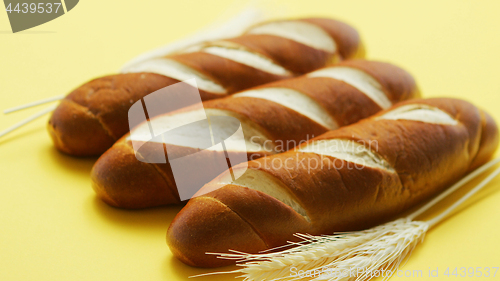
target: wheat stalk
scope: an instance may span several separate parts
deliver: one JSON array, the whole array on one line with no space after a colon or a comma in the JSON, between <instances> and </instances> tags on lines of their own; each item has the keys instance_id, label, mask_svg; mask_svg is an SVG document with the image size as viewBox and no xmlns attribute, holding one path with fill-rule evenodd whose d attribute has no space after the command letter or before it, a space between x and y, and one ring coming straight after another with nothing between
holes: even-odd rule
<instances>
[{"instance_id":1,"label":"wheat stalk","mask_svg":"<svg viewBox=\"0 0 500 281\"><path fill-rule=\"evenodd\" d=\"M220 258L237 260L241 269L225 272L218 272L198 275L194 277L224 273L238 273L245 281L258 280L350 280L368 280L374 277L390 278L400 265L407 260L416 246L422 242L428 229L444 219L461 204L484 187L500 173L500 167L492 173L477 186L447 209L434 218L428 221L418 221L414 219L447 196L494 165L500 162L500 158L491 161L464 178L439 196L408 216L366 230L344 233L327 236L316 236L301 234L295 235L303 240L298 243L289 242L293 248L277 252L257 254L251 254L234 251L230 253L206 253L216 255Z\"/></svg>"},{"instance_id":2,"label":"wheat stalk","mask_svg":"<svg viewBox=\"0 0 500 281\"><path fill-rule=\"evenodd\" d=\"M307 244L288 250L276 253L255 255L247 254L239 254L241 258L245 263L243 268L235 271L243 274L246 280L347 280L355 276L368 276L376 274L376 270L382 270L387 273L398 267L404 258L423 239L428 228L427 223L415 221L406 218L393 221L367 230L348 233L342 233L331 236L317 236L299 235ZM237 258L238 254L231 254L229 258ZM224 258L228 255L219 255Z\"/></svg>"}]
</instances>

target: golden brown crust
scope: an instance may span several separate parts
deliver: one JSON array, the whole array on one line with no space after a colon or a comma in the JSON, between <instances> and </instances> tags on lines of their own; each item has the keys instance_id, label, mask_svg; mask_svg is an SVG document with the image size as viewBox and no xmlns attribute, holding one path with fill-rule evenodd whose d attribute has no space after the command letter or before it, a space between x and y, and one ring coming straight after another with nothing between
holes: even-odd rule
<instances>
[{"instance_id":1,"label":"golden brown crust","mask_svg":"<svg viewBox=\"0 0 500 281\"><path fill-rule=\"evenodd\" d=\"M130 106L146 95L162 88L179 82L178 80L152 73L128 73L124 74L112 75L90 81L70 93L67 98L85 107L101 121L105 127L115 139L119 138L129 130L128 125L128 110Z\"/></svg>"},{"instance_id":2,"label":"golden brown crust","mask_svg":"<svg viewBox=\"0 0 500 281\"><path fill-rule=\"evenodd\" d=\"M195 52L191 53L179 54L168 57L207 75L219 84L224 86L228 93L233 93L255 86L278 80L293 77L289 75L277 75L260 70L234 61L204 52Z\"/></svg>"},{"instance_id":3,"label":"golden brown crust","mask_svg":"<svg viewBox=\"0 0 500 281\"><path fill-rule=\"evenodd\" d=\"M205 108L212 108L228 110L235 112L244 116L265 130L265 134L271 136L274 141L285 141L290 140L298 142L314 135L319 135L328 129L307 117L291 109L277 103L267 100L248 97L233 98L223 99L207 102L204 104Z\"/></svg>"},{"instance_id":4,"label":"golden brown crust","mask_svg":"<svg viewBox=\"0 0 500 281\"><path fill-rule=\"evenodd\" d=\"M390 205L395 191L402 185L395 174L388 174L379 169L366 167L359 171L354 165L346 165L342 160L327 156L322 157L313 153L300 153L293 151L288 152L270 157L261 158L249 163L249 169L261 170L277 179L281 182L307 212L311 222L307 229L307 233L319 234L356 229L366 226L384 210L378 210L377 205L383 202ZM213 192L210 196L218 196L223 190ZM272 246L280 246L279 243Z\"/></svg>"},{"instance_id":5,"label":"golden brown crust","mask_svg":"<svg viewBox=\"0 0 500 281\"><path fill-rule=\"evenodd\" d=\"M271 35L265 35L247 34L242 36L226 40L246 47L249 49L262 54L267 57L272 58L277 64L294 73L304 74L327 65L331 59L333 54L298 43L289 39ZM274 46L278 44L284 46L282 49L278 49Z\"/></svg>"},{"instance_id":6,"label":"golden brown crust","mask_svg":"<svg viewBox=\"0 0 500 281\"><path fill-rule=\"evenodd\" d=\"M499 142L499 134L493 132L498 132L498 128L497 124L493 118L487 113L481 110L481 118L482 122L481 133L481 140L478 152L469 170L473 170L475 169L492 158L494 152L498 146Z\"/></svg>"},{"instance_id":7,"label":"golden brown crust","mask_svg":"<svg viewBox=\"0 0 500 281\"><path fill-rule=\"evenodd\" d=\"M48 124L48 130L51 137L56 148L65 153L77 156L85 156L98 154L105 150L114 143L115 139L103 126L100 120L85 107L77 104L69 99L63 99L60 104L53 112Z\"/></svg>"},{"instance_id":8,"label":"golden brown crust","mask_svg":"<svg viewBox=\"0 0 500 281\"><path fill-rule=\"evenodd\" d=\"M202 262L189 265L204 267L211 267L231 264L235 262L221 260L213 256L207 258L203 251L198 251L190 245L203 244L203 248L211 252L227 252L227 244L236 245L242 242L246 245L246 251L255 252L281 245L281 241L297 240L292 234L299 232L304 233L309 230L309 224L305 219L279 201L254 190L231 185L222 186L223 192L219 192L212 197L197 197L190 200L187 206L203 206L196 208L183 208L188 212L195 210L197 218L204 218L203 213L212 213L212 205L204 203L207 198L214 199L233 212L229 213L217 214L216 221L229 221L233 214L237 214L250 228L254 235L260 238L265 246L260 243L251 243L251 241L241 241L235 238L230 241L225 240L225 233L228 229L212 226L210 236L206 236L202 233L192 236L186 236L185 233L189 233L191 229L199 226L191 224L188 226L182 223L171 223L173 227L169 228L167 239L169 246L174 254L178 253L190 261L196 260ZM280 218L279 220L267 220L261 222L257 219L270 214ZM204 223L200 219L199 228ZM237 227L230 224L229 229ZM246 198L245 202L241 202L241 198ZM177 217L184 218L184 214ZM195 218L190 214L191 219Z\"/></svg>"},{"instance_id":9,"label":"golden brown crust","mask_svg":"<svg viewBox=\"0 0 500 281\"><path fill-rule=\"evenodd\" d=\"M378 61L372 61L360 59L349 60L338 63L339 65L357 68L367 73L378 81L382 86L390 101L394 104L401 101L420 97L420 91L412 75L403 69L395 66L395 65Z\"/></svg>"},{"instance_id":10,"label":"golden brown crust","mask_svg":"<svg viewBox=\"0 0 500 281\"><path fill-rule=\"evenodd\" d=\"M483 164L494 152L498 143L498 130L493 120L469 103L454 99L431 99L410 101L394 106L391 110L408 104L423 104L435 107L447 113L458 122L453 126L419 121L378 119L385 111L365 120L322 135L303 145L322 140L353 140L379 154L393 170L389 168L362 166L360 170L355 164L335 157L295 151L290 151L248 162L248 169L262 171L278 181L281 187L285 188L305 211L310 219L310 223L303 232L314 234L330 234L336 231L346 231L366 228L386 220L434 195L461 178L475 165ZM276 205L261 191L251 191L257 194L251 200L244 196L249 188L240 186L231 186L231 192L238 195L225 202L232 207L243 203L248 210L255 209L255 215L246 217L247 222L252 225L255 231L272 248L286 243L286 231L272 226L286 218L275 210ZM189 237L212 223L209 209L194 201L181 211L170 226L166 237ZM187 258L193 257L212 266L221 266L213 258L191 248L190 239L186 238L183 243L170 245L174 253L187 254ZM228 191L227 187L217 189L221 176L203 187L212 191L198 198L223 198ZM237 242L226 242L223 238L218 240L211 239L205 247L210 252L210 248L239 250ZM197 210L203 223L189 229L184 226L190 224L190 218L183 216L183 212L191 212ZM290 215L287 219L290 225L298 224L300 220ZM262 248L256 247L249 252L257 253ZM288 205L281 205L284 209L293 210ZM294 227L284 228L291 232L295 231ZM233 229L231 236L236 236L237 229ZM275 162L283 163L277 166Z\"/></svg>"},{"instance_id":11,"label":"golden brown crust","mask_svg":"<svg viewBox=\"0 0 500 281\"><path fill-rule=\"evenodd\" d=\"M132 147L124 141L120 141L100 157L93 168L91 174L92 186L98 197L110 205L117 207L137 208L141 208L166 204L171 204L179 202L178 195L171 190L170 191L168 182L152 164L137 161ZM134 162L133 166L128 164Z\"/></svg>"},{"instance_id":12,"label":"golden brown crust","mask_svg":"<svg viewBox=\"0 0 500 281\"><path fill-rule=\"evenodd\" d=\"M130 140L126 139L128 134L116 143L98 159L91 172L92 186L97 196L110 205L117 207L129 209L140 209L172 204L180 204L181 202L169 159L192 155L200 159L214 159L212 163L194 177L190 176L190 165L197 159L191 159L185 168L179 168L181 164L177 163L179 169L185 171L187 175L177 174L175 175L191 181L189 186L185 184L183 188L188 189L192 186L192 195L203 185L213 179L213 175L219 174L227 169L226 161L217 163L215 159L226 159L224 152L203 150L187 147L169 145L165 146L169 153L167 158L162 144L154 143L143 143L136 156ZM261 157L266 155L241 152L230 152L233 159L243 158L238 153L244 154L244 158L249 159ZM158 155L165 156L166 163L150 163L152 159L158 159Z\"/></svg>"},{"instance_id":13,"label":"golden brown crust","mask_svg":"<svg viewBox=\"0 0 500 281\"><path fill-rule=\"evenodd\" d=\"M176 256L185 263L192 266L205 267L213 267L220 264L225 265L232 263L214 258L212 259L198 258L196 252L206 252L210 251L215 252L227 250L222 247L213 246L213 242L223 239L230 243L240 243L242 250L266 249L267 245L254 231L250 225L228 207L216 199L201 197L199 198L194 198L188 202L187 207L192 204L205 206L203 209L191 208L186 208L181 211L183 217L189 218L190 224L178 224L178 231L169 233L167 237L167 242ZM197 233L189 236L183 235L177 235L177 233L187 233L192 228L196 228L201 230ZM209 219L215 223L208 226L205 223L204 219ZM182 247L189 242L190 248ZM235 235L234 229L238 229L237 235ZM209 211L205 215L201 212Z\"/></svg>"},{"instance_id":14,"label":"golden brown crust","mask_svg":"<svg viewBox=\"0 0 500 281\"><path fill-rule=\"evenodd\" d=\"M339 126L343 126L351 124L379 112L382 108L371 99L367 97L364 93L346 82L334 79L322 77L308 77L306 80L299 76L298 78L288 79L267 84L262 86L256 87L256 89L274 87L281 87L295 90L308 96L315 100L332 116Z\"/></svg>"},{"instance_id":15,"label":"golden brown crust","mask_svg":"<svg viewBox=\"0 0 500 281\"><path fill-rule=\"evenodd\" d=\"M128 119L128 110L130 106L149 93L180 81L160 75L151 73L130 73L107 76L90 81L71 92L60 104L53 113L49 121L49 131L56 146L59 150L75 156L88 156L101 154L105 151L119 138L129 130Z\"/></svg>"},{"instance_id":16,"label":"golden brown crust","mask_svg":"<svg viewBox=\"0 0 500 281\"><path fill-rule=\"evenodd\" d=\"M343 59L364 58L365 52L364 47L362 43L358 32L352 27L347 24L333 19L323 18L307 18L302 20L319 26L327 32L334 40L338 46L338 50Z\"/></svg>"}]
</instances>

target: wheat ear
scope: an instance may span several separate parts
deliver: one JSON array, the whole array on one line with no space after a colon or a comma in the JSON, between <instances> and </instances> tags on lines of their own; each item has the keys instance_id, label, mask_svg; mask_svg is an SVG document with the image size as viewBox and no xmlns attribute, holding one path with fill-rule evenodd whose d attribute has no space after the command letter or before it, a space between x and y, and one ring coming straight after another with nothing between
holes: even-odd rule
<instances>
[{"instance_id":1,"label":"wheat ear","mask_svg":"<svg viewBox=\"0 0 500 281\"><path fill-rule=\"evenodd\" d=\"M217 254L219 258L239 260L241 269L222 273L240 273L244 280L348 280L368 280L374 277L390 278L400 265L407 260L416 246L422 242L428 229L444 219L460 205L484 187L500 173L500 167L451 206L434 218L428 221L414 221L416 217L477 176L498 163L500 159L495 159L479 168L450 188L442 194L407 217L386 223L366 230L347 233L340 233L329 236L317 236L297 234L303 241L298 243L290 243L294 248L278 252L259 254L250 254L234 251L224 254ZM216 272L194 276L194 277L207 275L220 274Z\"/></svg>"}]
</instances>

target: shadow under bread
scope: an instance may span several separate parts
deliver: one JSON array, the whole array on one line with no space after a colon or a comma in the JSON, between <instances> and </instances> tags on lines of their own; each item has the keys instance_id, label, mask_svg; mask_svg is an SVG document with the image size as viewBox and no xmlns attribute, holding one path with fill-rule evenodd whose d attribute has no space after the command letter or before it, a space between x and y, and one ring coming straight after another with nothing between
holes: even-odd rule
<instances>
[{"instance_id":1,"label":"shadow under bread","mask_svg":"<svg viewBox=\"0 0 500 281\"><path fill-rule=\"evenodd\" d=\"M59 151L51 144L46 146L43 151L44 154L47 154L48 157L46 157L47 161L51 161L53 164L58 166L66 172L77 174L80 176L88 178L90 181L90 172L93 166L99 157L98 156L86 157L79 157L71 156Z\"/></svg>"},{"instance_id":2,"label":"shadow under bread","mask_svg":"<svg viewBox=\"0 0 500 281\"><path fill-rule=\"evenodd\" d=\"M161 229L166 232L171 222L185 204L173 205L150 208L142 209L122 209L110 206L93 194L88 200L87 204L93 211L97 213L106 220L118 226L126 229L131 228L138 229L136 228Z\"/></svg>"},{"instance_id":3,"label":"shadow under bread","mask_svg":"<svg viewBox=\"0 0 500 281\"><path fill-rule=\"evenodd\" d=\"M25 131L21 132L14 131L9 134L5 135L0 138L0 145L3 145L9 143L13 141L16 141L22 138L25 138L36 134L42 131L45 131L45 128L41 127L36 127L38 128L29 129Z\"/></svg>"}]
</instances>

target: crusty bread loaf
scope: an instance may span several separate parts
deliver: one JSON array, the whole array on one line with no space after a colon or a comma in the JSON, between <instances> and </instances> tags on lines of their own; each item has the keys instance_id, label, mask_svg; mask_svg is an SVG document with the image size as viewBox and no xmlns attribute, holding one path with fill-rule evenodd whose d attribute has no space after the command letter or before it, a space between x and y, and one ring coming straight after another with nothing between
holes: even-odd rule
<instances>
[{"instance_id":1,"label":"crusty bread loaf","mask_svg":"<svg viewBox=\"0 0 500 281\"><path fill-rule=\"evenodd\" d=\"M250 161L246 172L233 182L226 171L199 191L200 196L191 199L171 223L167 235L167 242L174 255L187 264L195 266L212 267L230 264L231 261L219 259L204 252L226 252L230 249L253 253L283 245L289 240L294 240L293 233L325 234L363 229L380 223L435 195L490 158L498 146L498 128L489 115L467 102L461 100L441 98L406 101L365 120L324 134L287 152ZM236 166L232 172L237 172L240 167Z\"/></svg>"},{"instance_id":2,"label":"crusty bread loaf","mask_svg":"<svg viewBox=\"0 0 500 281\"><path fill-rule=\"evenodd\" d=\"M231 116L237 118L242 125L246 148L232 146L230 142L226 144L226 152L232 155L243 155L240 162L236 163L231 160L232 165L245 161L285 151L300 143L333 129L353 123L370 116L395 103L420 96L418 89L412 76L400 68L387 63L362 60L349 60L330 67L324 68L301 77L275 82L247 90L223 99L204 102L204 110L209 118L216 116ZM110 205L125 208L142 208L181 202L170 162L162 163L146 160L152 157L156 159L160 156L164 159L176 158L186 155L195 155L199 161L206 159L226 159L221 146L213 146L209 148L187 146L185 135L181 143L166 142L166 148L170 155L160 146L148 142L152 137L150 133L150 124L160 124L168 136L170 129L195 121L202 108L186 108L179 111L155 117L132 130L132 138L128 135L119 140L116 144L99 158L92 171L92 183L97 195ZM189 176L192 167L185 168L189 182L182 188L192 188L191 195L226 169L227 165L218 165L213 161L195 175ZM224 128L225 124L212 124L212 131ZM140 149L135 153L132 141L139 142ZM200 138L197 133L193 138ZM192 127L191 131L199 131Z\"/></svg>"},{"instance_id":3,"label":"crusty bread loaf","mask_svg":"<svg viewBox=\"0 0 500 281\"><path fill-rule=\"evenodd\" d=\"M56 147L63 152L77 156L100 155L129 130L127 119L127 113L132 104L154 91L187 79L195 78L202 100L220 98L244 89L270 82L303 74L340 60L364 56L364 49L356 30L346 24L330 19L311 18L294 20L265 22L252 27L240 37L204 43L189 48L183 52L179 52L162 57L145 59L128 66L123 73L95 79L77 88L66 97L54 111L48 125L48 129Z\"/></svg>"}]
</instances>

